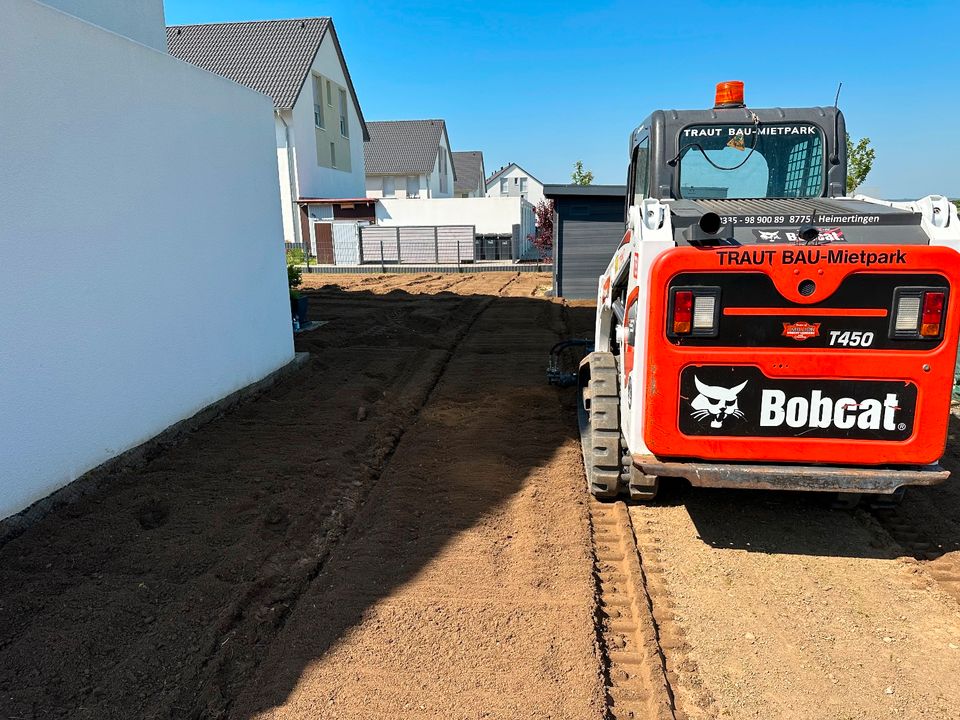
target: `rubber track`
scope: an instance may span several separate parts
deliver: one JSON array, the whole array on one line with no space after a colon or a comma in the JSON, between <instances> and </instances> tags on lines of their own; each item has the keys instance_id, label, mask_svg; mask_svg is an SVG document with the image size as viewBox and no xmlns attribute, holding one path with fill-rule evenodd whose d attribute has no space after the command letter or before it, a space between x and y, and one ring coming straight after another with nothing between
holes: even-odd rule
<instances>
[{"instance_id":1,"label":"rubber track","mask_svg":"<svg viewBox=\"0 0 960 720\"><path fill-rule=\"evenodd\" d=\"M598 630L604 660L607 703L607 717L616 720L638 719L673 720L677 718L673 693L667 678L665 658L660 643L640 556L628 510L623 502L604 502L591 498L589 504L594 556L594 569L598 592Z\"/></svg>"},{"instance_id":2,"label":"rubber track","mask_svg":"<svg viewBox=\"0 0 960 720\"><path fill-rule=\"evenodd\" d=\"M591 377L588 388L591 398L589 433L584 447L589 486L593 492L595 483L606 486L608 491L597 491L597 496L612 499L618 494L621 483L622 461L622 448L620 438L618 379L616 362L612 354L607 352L594 352L589 356Z\"/></svg>"}]
</instances>

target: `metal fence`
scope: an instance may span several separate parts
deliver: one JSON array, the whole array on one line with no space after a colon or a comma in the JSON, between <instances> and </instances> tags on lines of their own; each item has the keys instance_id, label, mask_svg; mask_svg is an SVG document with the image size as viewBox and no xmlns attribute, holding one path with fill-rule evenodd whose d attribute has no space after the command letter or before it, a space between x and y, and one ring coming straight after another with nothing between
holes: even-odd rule
<instances>
[{"instance_id":1,"label":"metal fence","mask_svg":"<svg viewBox=\"0 0 960 720\"><path fill-rule=\"evenodd\" d=\"M363 225L353 222L317 222L312 225L309 240L304 243L286 243L287 261L308 271L314 268L377 266L385 270L389 267L439 266L454 268L476 265L477 269L497 265L535 262L539 267L541 259L527 236L523 235L519 225L514 225L512 234L476 234L474 225L401 226Z\"/></svg>"},{"instance_id":2,"label":"metal fence","mask_svg":"<svg viewBox=\"0 0 960 720\"><path fill-rule=\"evenodd\" d=\"M360 228L360 263L395 264L434 264L455 265L476 260L475 237L475 226L426 226L420 227L398 226L366 226Z\"/></svg>"}]
</instances>

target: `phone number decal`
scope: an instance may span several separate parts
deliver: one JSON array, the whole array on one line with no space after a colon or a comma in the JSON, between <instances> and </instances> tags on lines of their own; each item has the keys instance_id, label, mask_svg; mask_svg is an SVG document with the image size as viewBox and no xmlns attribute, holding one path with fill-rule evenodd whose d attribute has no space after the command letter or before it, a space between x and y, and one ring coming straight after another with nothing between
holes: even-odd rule
<instances>
[{"instance_id":1,"label":"phone number decal","mask_svg":"<svg viewBox=\"0 0 960 720\"><path fill-rule=\"evenodd\" d=\"M822 213L814 214L786 215L720 216L722 225L766 226L803 224L828 225L848 224L853 225L873 225L881 223L881 217L877 215L830 215Z\"/></svg>"},{"instance_id":2,"label":"phone number decal","mask_svg":"<svg viewBox=\"0 0 960 720\"><path fill-rule=\"evenodd\" d=\"M791 224L798 224L811 223L813 219L811 215L767 215L763 216L721 216L721 224L726 225L768 225Z\"/></svg>"}]
</instances>

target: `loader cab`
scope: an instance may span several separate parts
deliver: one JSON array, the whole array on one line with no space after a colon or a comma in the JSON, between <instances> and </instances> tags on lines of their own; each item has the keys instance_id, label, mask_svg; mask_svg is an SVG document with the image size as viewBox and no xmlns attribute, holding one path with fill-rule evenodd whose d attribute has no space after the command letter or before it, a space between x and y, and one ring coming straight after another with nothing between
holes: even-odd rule
<instances>
[{"instance_id":1,"label":"loader cab","mask_svg":"<svg viewBox=\"0 0 960 720\"><path fill-rule=\"evenodd\" d=\"M630 136L626 207L637 206L644 197L672 201L805 199L843 197L846 192L846 151L844 119L840 111L833 107L756 109L743 106L741 97L710 110L661 110L653 112Z\"/></svg>"}]
</instances>

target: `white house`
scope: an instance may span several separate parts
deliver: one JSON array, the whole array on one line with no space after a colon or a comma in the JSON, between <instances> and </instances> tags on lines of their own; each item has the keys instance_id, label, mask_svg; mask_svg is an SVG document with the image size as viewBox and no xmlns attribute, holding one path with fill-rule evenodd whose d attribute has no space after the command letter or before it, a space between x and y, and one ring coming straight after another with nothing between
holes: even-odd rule
<instances>
[{"instance_id":1,"label":"white house","mask_svg":"<svg viewBox=\"0 0 960 720\"><path fill-rule=\"evenodd\" d=\"M481 198L486 196L485 183L486 176L483 157L483 153L479 151L461 151L452 153L454 162L457 169L457 178L455 184L455 196L459 198Z\"/></svg>"},{"instance_id":2,"label":"white house","mask_svg":"<svg viewBox=\"0 0 960 720\"><path fill-rule=\"evenodd\" d=\"M445 122L439 119L368 122L369 140L364 147L366 170L366 195L370 198L453 198L457 176Z\"/></svg>"},{"instance_id":3,"label":"white house","mask_svg":"<svg viewBox=\"0 0 960 720\"><path fill-rule=\"evenodd\" d=\"M368 138L367 128L332 20L328 17L177 26L167 27L167 40L170 54L267 95L273 100L278 168L283 212L284 239L288 242L305 242L308 232L308 215L331 215L341 205L334 200L356 201L365 197L364 141Z\"/></svg>"},{"instance_id":4,"label":"white house","mask_svg":"<svg viewBox=\"0 0 960 720\"><path fill-rule=\"evenodd\" d=\"M486 180L486 193L488 197L509 197L518 196L526 200L535 206L544 199L544 185L531 174L515 163L511 163L502 167Z\"/></svg>"},{"instance_id":5,"label":"white house","mask_svg":"<svg viewBox=\"0 0 960 720\"><path fill-rule=\"evenodd\" d=\"M93 468L291 362L294 357L289 299L282 251L272 104L262 95L170 56L165 50L162 0L1 0L0 5L0 206L4 207L0 237L0 519L27 508ZM49 261L38 261L38 251L64 270L52 281ZM47 302L52 282L59 302Z\"/></svg>"}]
</instances>

